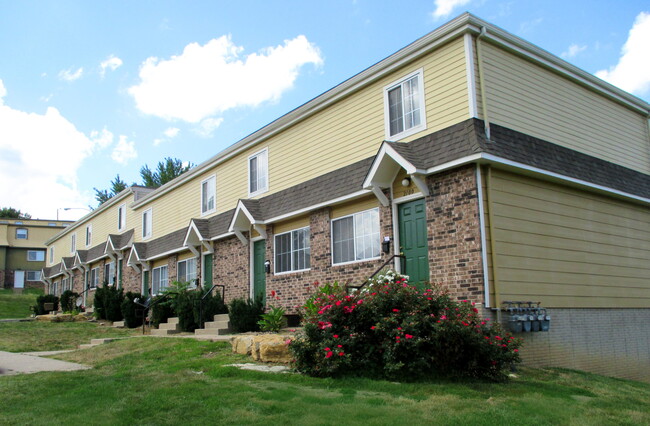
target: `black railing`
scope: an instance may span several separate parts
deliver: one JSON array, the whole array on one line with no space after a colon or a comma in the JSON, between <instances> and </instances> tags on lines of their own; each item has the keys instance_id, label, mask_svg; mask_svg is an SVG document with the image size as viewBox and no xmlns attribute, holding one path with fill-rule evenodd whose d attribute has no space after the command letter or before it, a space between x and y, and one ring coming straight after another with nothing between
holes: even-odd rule
<instances>
[{"instance_id":1,"label":"black railing","mask_svg":"<svg viewBox=\"0 0 650 426\"><path fill-rule=\"evenodd\" d=\"M199 315L200 323L199 325L202 330L205 324L203 312L204 305L204 301L208 295L209 296L216 287L220 287L222 293L221 298L224 303L225 301L225 285L213 284L209 290L204 294L202 296L199 300Z\"/></svg>"},{"instance_id":2,"label":"black railing","mask_svg":"<svg viewBox=\"0 0 650 426\"><path fill-rule=\"evenodd\" d=\"M365 281L361 285L357 286L346 284L346 290L353 289L360 290L366 285L380 272L390 263L396 258L404 259L407 257L400 253L393 255L386 261ZM402 268L405 265L401 264Z\"/></svg>"},{"instance_id":3,"label":"black railing","mask_svg":"<svg viewBox=\"0 0 650 426\"><path fill-rule=\"evenodd\" d=\"M169 298L169 294L163 294L155 300L150 296L142 304L139 298L134 299L133 302L138 305L142 307L141 311L142 319L142 333L144 336L145 332L146 316L149 309L150 309L155 305Z\"/></svg>"}]
</instances>

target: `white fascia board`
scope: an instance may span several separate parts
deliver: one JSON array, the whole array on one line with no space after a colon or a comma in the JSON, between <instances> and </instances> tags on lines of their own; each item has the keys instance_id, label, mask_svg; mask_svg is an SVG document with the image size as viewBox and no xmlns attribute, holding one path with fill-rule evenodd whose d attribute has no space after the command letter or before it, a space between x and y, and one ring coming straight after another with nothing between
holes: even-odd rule
<instances>
[{"instance_id":1,"label":"white fascia board","mask_svg":"<svg viewBox=\"0 0 650 426\"><path fill-rule=\"evenodd\" d=\"M389 158L397 164L397 169L401 168L405 169L406 173L410 175L418 173L422 174L426 171L418 169L411 163L402 156L392 147L384 141L372 164L367 176L363 183L363 187L367 189L371 188L374 184L385 185L387 182L376 182L375 177L379 171L384 169L386 166L382 167L386 159Z\"/></svg>"},{"instance_id":2,"label":"white fascia board","mask_svg":"<svg viewBox=\"0 0 650 426\"><path fill-rule=\"evenodd\" d=\"M429 175L463 165L477 161L484 157L480 154L476 154L461 158L433 167L429 168L422 174Z\"/></svg>"},{"instance_id":3,"label":"white fascia board","mask_svg":"<svg viewBox=\"0 0 650 426\"><path fill-rule=\"evenodd\" d=\"M307 213L314 210L358 198L362 196L367 195L372 193L372 191L368 189L364 189L347 195L316 204L297 210L265 220L262 224L269 224L280 221L284 220Z\"/></svg>"},{"instance_id":4,"label":"white fascia board","mask_svg":"<svg viewBox=\"0 0 650 426\"><path fill-rule=\"evenodd\" d=\"M235 233L233 232L226 232L228 233L218 235L210 239L213 241L214 241L231 237L235 235Z\"/></svg>"},{"instance_id":5,"label":"white fascia board","mask_svg":"<svg viewBox=\"0 0 650 426\"><path fill-rule=\"evenodd\" d=\"M183 246L188 247L189 247L188 238L190 237L190 233L193 232L197 236L199 241L203 241L205 240L196 226L193 220L191 220L185 237L183 242Z\"/></svg>"},{"instance_id":6,"label":"white fascia board","mask_svg":"<svg viewBox=\"0 0 650 426\"><path fill-rule=\"evenodd\" d=\"M251 224L263 224L263 221L255 221L252 215L247 209L245 205L239 200L229 227L229 232L233 232L236 230L247 230ZM248 226L245 227L247 228L237 227L237 224L240 223L240 218L243 213L244 219L248 222Z\"/></svg>"},{"instance_id":7,"label":"white fascia board","mask_svg":"<svg viewBox=\"0 0 650 426\"><path fill-rule=\"evenodd\" d=\"M187 250L187 247L182 247L175 249L156 255L143 260L142 262L147 261L151 261L159 259L170 255L173 254Z\"/></svg>"},{"instance_id":8,"label":"white fascia board","mask_svg":"<svg viewBox=\"0 0 650 426\"><path fill-rule=\"evenodd\" d=\"M141 261L137 252L137 250L135 246L132 246L127 261L127 265L132 265L141 262ZM132 261L132 257L135 255L135 260Z\"/></svg>"},{"instance_id":9,"label":"white fascia board","mask_svg":"<svg viewBox=\"0 0 650 426\"><path fill-rule=\"evenodd\" d=\"M559 180L568 182L593 189L598 191L607 193L641 202L646 204L650 204L650 199L642 197L622 191L611 188L568 176L538 168L502 158L489 154L482 154L482 159L488 162L499 164L522 170L528 171L535 174L539 174L554 178Z\"/></svg>"}]
</instances>

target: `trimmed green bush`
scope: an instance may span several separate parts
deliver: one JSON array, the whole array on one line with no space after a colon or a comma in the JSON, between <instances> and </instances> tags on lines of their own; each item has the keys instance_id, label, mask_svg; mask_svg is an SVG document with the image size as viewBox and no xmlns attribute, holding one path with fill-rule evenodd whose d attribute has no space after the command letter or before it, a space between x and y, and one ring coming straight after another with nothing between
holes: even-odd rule
<instances>
[{"instance_id":1,"label":"trimmed green bush","mask_svg":"<svg viewBox=\"0 0 650 426\"><path fill-rule=\"evenodd\" d=\"M206 296L203 301L203 319L200 318L200 308L198 304L196 305L194 310L195 320L198 325L199 325L208 321L213 321L215 315L228 313L228 308L224 302L219 292L215 293L211 293Z\"/></svg>"},{"instance_id":2,"label":"trimmed green bush","mask_svg":"<svg viewBox=\"0 0 650 426\"><path fill-rule=\"evenodd\" d=\"M176 294L172 302L172 306L175 314L179 319L179 325L182 331L192 332L199 327L195 318L195 308L198 312L198 302L202 296L200 291L196 290L192 291L188 290L184 290Z\"/></svg>"},{"instance_id":3,"label":"trimmed green bush","mask_svg":"<svg viewBox=\"0 0 650 426\"><path fill-rule=\"evenodd\" d=\"M175 315L173 307L173 300L165 295L155 296L152 300L150 310L151 316L150 325L154 327L158 327L160 323L168 322L166 321Z\"/></svg>"},{"instance_id":4,"label":"trimmed green bush","mask_svg":"<svg viewBox=\"0 0 650 426\"><path fill-rule=\"evenodd\" d=\"M358 375L405 381L439 376L479 378L498 381L506 379L509 367L520 360L518 351L522 341L501 330L499 326L479 317L478 310L468 301L456 302L439 288L418 289L408 284L408 278L390 271L374 280L364 291L348 295L344 287L334 283L319 288L303 307L304 322L303 336L290 343L289 347L295 358L295 368L299 371L314 376L324 377Z\"/></svg>"},{"instance_id":5,"label":"trimmed green bush","mask_svg":"<svg viewBox=\"0 0 650 426\"><path fill-rule=\"evenodd\" d=\"M142 325L142 310L145 308L133 302L136 298L140 300L140 303L144 303L146 297L138 293L128 292L124 295L124 299L121 304L121 310L125 325L129 328L134 328ZM145 311L145 319L147 314Z\"/></svg>"},{"instance_id":6,"label":"trimmed green bush","mask_svg":"<svg viewBox=\"0 0 650 426\"><path fill-rule=\"evenodd\" d=\"M116 286L109 286L106 282L102 287L98 287L95 291L93 303L95 316L99 319L104 319L110 321L121 321L123 318L121 310L121 306L124 299L123 289L117 289Z\"/></svg>"},{"instance_id":7,"label":"trimmed green bush","mask_svg":"<svg viewBox=\"0 0 650 426\"><path fill-rule=\"evenodd\" d=\"M77 310L76 301L79 295L77 293L70 290L67 290L62 293L60 300L61 308L63 312L72 312Z\"/></svg>"},{"instance_id":8,"label":"trimmed green bush","mask_svg":"<svg viewBox=\"0 0 650 426\"><path fill-rule=\"evenodd\" d=\"M240 332L259 331L259 326L258 322L264 312L264 306L262 300L255 300L233 299L228 306L229 318L232 329L236 332Z\"/></svg>"},{"instance_id":9,"label":"trimmed green bush","mask_svg":"<svg viewBox=\"0 0 650 426\"><path fill-rule=\"evenodd\" d=\"M42 295L36 298L36 315L43 315L47 313L44 308L45 303L54 303L54 311L58 311L59 305L59 298L53 295L50 294L46 295Z\"/></svg>"}]
</instances>

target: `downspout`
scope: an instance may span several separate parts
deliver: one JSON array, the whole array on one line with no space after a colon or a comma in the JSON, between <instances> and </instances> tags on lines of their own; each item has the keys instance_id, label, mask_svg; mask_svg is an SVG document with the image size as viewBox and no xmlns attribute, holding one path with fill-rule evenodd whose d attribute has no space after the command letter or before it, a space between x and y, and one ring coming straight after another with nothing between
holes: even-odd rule
<instances>
[{"instance_id":1,"label":"downspout","mask_svg":"<svg viewBox=\"0 0 650 426\"><path fill-rule=\"evenodd\" d=\"M484 72L482 64L483 63L482 58L481 40L487 33L487 29L483 26L479 35L477 38L477 68L479 76L482 109L485 125L485 135L487 140L490 141L490 124L488 112L486 92L484 78Z\"/></svg>"},{"instance_id":2,"label":"downspout","mask_svg":"<svg viewBox=\"0 0 650 426\"><path fill-rule=\"evenodd\" d=\"M500 302L500 295L498 289L498 271L496 247L494 227L495 229L494 220L494 214L492 190L492 168L488 164L488 170L486 182L486 190L488 209L489 223L490 241L492 265L493 277L494 302L494 308L499 310Z\"/></svg>"},{"instance_id":3,"label":"downspout","mask_svg":"<svg viewBox=\"0 0 650 426\"><path fill-rule=\"evenodd\" d=\"M487 249L486 234L487 230L485 220L483 189L481 171L481 166L477 162L476 167L476 182L478 198L479 219L481 250L483 268L484 292L484 305L486 308L490 308L490 291L489 274L487 260Z\"/></svg>"}]
</instances>

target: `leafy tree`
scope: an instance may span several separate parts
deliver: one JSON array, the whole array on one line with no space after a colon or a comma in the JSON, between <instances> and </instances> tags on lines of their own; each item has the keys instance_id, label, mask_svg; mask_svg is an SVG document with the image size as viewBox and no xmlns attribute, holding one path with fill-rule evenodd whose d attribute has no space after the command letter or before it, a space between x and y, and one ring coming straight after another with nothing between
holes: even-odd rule
<instances>
[{"instance_id":1,"label":"leafy tree","mask_svg":"<svg viewBox=\"0 0 650 426\"><path fill-rule=\"evenodd\" d=\"M98 206L101 205L128 187L128 185L123 180L122 181L118 173L115 178L115 179L111 181L111 186L110 190L100 190L94 187L95 193L95 197L98 202Z\"/></svg>"},{"instance_id":2,"label":"leafy tree","mask_svg":"<svg viewBox=\"0 0 650 426\"><path fill-rule=\"evenodd\" d=\"M147 164L140 169L140 174L142 178L142 185L149 188L157 188L172 180L191 169L194 165L190 163L185 166L181 160L174 158L166 157L165 159L157 164L155 171L151 170Z\"/></svg>"},{"instance_id":3,"label":"leafy tree","mask_svg":"<svg viewBox=\"0 0 650 426\"><path fill-rule=\"evenodd\" d=\"M19 210L15 209L11 207L2 207L4 208L0 208L0 218L15 219L30 219L31 215L27 213L23 213Z\"/></svg>"}]
</instances>

